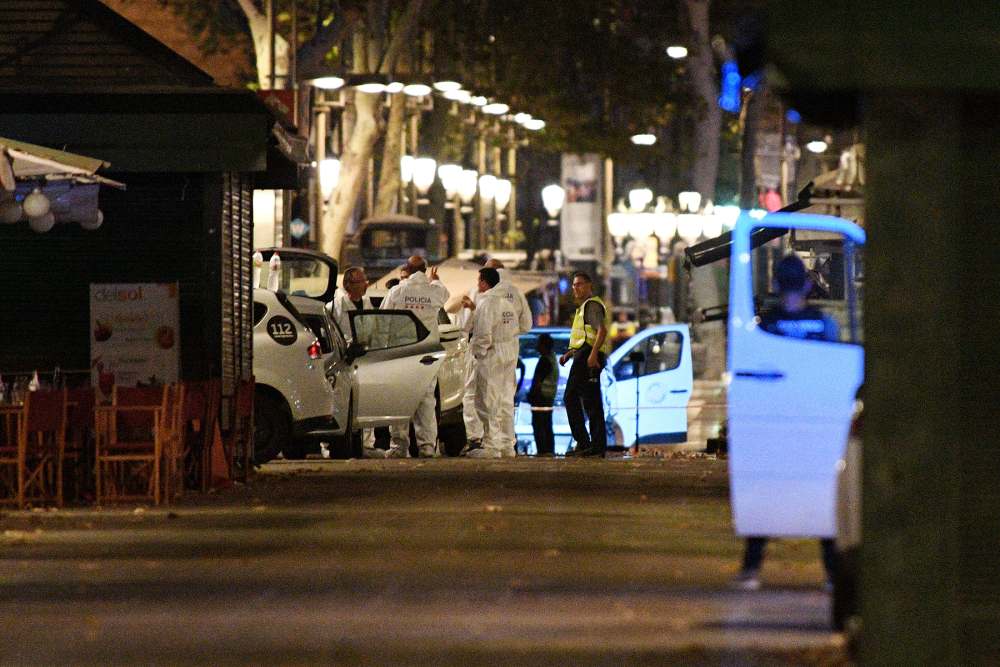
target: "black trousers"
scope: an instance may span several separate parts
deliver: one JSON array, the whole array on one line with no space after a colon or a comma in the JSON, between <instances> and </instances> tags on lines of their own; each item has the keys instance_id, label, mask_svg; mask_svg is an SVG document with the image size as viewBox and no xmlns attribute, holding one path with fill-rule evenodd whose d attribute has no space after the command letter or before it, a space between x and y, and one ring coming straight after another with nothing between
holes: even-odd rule
<instances>
[{"instance_id":1,"label":"black trousers","mask_svg":"<svg viewBox=\"0 0 1000 667\"><path fill-rule=\"evenodd\" d=\"M532 424L537 454L554 454L553 414L551 409L543 410L532 410ZM532 406L535 407L544 407L542 406Z\"/></svg>"},{"instance_id":2,"label":"black trousers","mask_svg":"<svg viewBox=\"0 0 1000 667\"><path fill-rule=\"evenodd\" d=\"M743 561L743 570L750 571L755 571L759 570L763 561L765 547L768 541L768 537L747 537ZM828 578L832 578L835 572L836 558L835 543L832 538L820 539L821 555L825 571Z\"/></svg>"},{"instance_id":3,"label":"black trousers","mask_svg":"<svg viewBox=\"0 0 1000 667\"><path fill-rule=\"evenodd\" d=\"M569 425L578 450L587 449L594 449L604 452L607 447L607 436L603 400L601 395L600 372L605 362L605 356L599 352L599 367L591 370L586 362L592 348L585 344L574 356L564 395L565 404ZM589 422L589 434L585 422Z\"/></svg>"}]
</instances>

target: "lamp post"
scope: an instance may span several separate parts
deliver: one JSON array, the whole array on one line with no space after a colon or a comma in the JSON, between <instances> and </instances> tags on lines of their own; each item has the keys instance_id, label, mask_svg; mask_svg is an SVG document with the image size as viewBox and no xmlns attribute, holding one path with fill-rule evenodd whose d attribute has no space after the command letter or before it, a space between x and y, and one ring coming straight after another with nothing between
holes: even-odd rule
<instances>
[{"instance_id":1,"label":"lamp post","mask_svg":"<svg viewBox=\"0 0 1000 667\"><path fill-rule=\"evenodd\" d=\"M451 242L450 255L456 256L460 250L464 248L465 236L464 226L459 207L456 202L463 167L457 164L443 164L438 167L438 176L446 193L445 209L453 211L453 232L451 236Z\"/></svg>"},{"instance_id":2,"label":"lamp post","mask_svg":"<svg viewBox=\"0 0 1000 667\"><path fill-rule=\"evenodd\" d=\"M420 207L425 206L430 203L426 196L434 181L437 167L436 161L432 158L423 157L415 159L413 163L413 183L418 192L417 205L417 216L423 218L424 216L420 215Z\"/></svg>"},{"instance_id":3,"label":"lamp post","mask_svg":"<svg viewBox=\"0 0 1000 667\"><path fill-rule=\"evenodd\" d=\"M549 217L546 225L546 229L557 227L559 223L559 216L565 201L565 192L564 188L557 184L551 184L544 187L541 192L543 205ZM550 237L546 244L552 251L553 259L555 254L555 244Z\"/></svg>"}]
</instances>

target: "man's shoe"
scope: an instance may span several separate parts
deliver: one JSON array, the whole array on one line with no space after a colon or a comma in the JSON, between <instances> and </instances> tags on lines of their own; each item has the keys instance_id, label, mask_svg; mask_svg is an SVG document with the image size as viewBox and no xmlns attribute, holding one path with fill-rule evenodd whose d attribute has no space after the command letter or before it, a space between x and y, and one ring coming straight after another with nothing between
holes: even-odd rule
<instances>
[{"instance_id":1,"label":"man's shoe","mask_svg":"<svg viewBox=\"0 0 1000 667\"><path fill-rule=\"evenodd\" d=\"M731 582L730 585L734 589L746 591L755 591L761 589L761 584L758 571L754 570L741 570Z\"/></svg>"},{"instance_id":2,"label":"man's shoe","mask_svg":"<svg viewBox=\"0 0 1000 667\"><path fill-rule=\"evenodd\" d=\"M469 458L484 459L498 459L502 457L501 452L492 448L478 447L480 448L472 449L464 455Z\"/></svg>"},{"instance_id":3,"label":"man's shoe","mask_svg":"<svg viewBox=\"0 0 1000 667\"><path fill-rule=\"evenodd\" d=\"M376 447L364 447L362 451L362 457L366 459L382 459L387 458L387 451Z\"/></svg>"},{"instance_id":4,"label":"man's shoe","mask_svg":"<svg viewBox=\"0 0 1000 667\"><path fill-rule=\"evenodd\" d=\"M408 458L409 454L407 450L402 448L390 448L386 453L385 458Z\"/></svg>"},{"instance_id":5,"label":"man's shoe","mask_svg":"<svg viewBox=\"0 0 1000 667\"><path fill-rule=\"evenodd\" d=\"M460 452L460 456L465 456L470 450L478 449L482 447L482 443L481 439L472 439L467 441Z\"/></svg>"},{"instance_id":6,"label":"man's shoe","mask_svg":"<svg viewBox=\"0 0 1000 667\"><path fill-rule=\"evenodd\" d=\"M433 458L437 457L437 452L435 446L430 444L428 444L419 446L419 458Z\"/></svg>"},{"instance_id":7,"label":"man's shoe","mask_svg":"<svg viewBox=\"0 0 1000 667\"><path fill-rule=\"evenodd\" d=\"M605 452L601 449L594 447L590 447L588 448L578 449L567 452L566 456L573 457L603 457Z\"/></svg>"}]
</instances>

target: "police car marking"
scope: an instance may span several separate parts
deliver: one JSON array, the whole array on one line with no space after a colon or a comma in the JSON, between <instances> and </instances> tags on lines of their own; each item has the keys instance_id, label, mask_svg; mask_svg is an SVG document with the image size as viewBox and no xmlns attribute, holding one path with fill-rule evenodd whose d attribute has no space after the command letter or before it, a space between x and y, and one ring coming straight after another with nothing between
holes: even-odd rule
<instances>
[{"instance_id":1,"label":"police car marking","mask_svg":"<svg viewBox=\"0 0 1000 667\"><path fill-rule=\"evenodd\" d=\"M278 315L269 319L266 326L267 334L276 342L284 346L292 345L297 339L297 332L295 326L288 318Z\"/></svg>"}]
</instances>

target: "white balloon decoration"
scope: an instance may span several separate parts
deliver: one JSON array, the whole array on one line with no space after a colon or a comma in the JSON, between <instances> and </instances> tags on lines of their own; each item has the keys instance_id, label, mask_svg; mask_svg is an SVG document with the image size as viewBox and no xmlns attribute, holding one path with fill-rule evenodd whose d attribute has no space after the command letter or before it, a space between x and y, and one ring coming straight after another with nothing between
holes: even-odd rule
<instances>
[{"instance_id":1,"label":"white balloon decoration","mask_svg":"<svg viewBox=\"0 0 1000 667\"><path fill-rule=\"evenodd\" d=\"M0 221L4 224L15 224L23 217L23 210L21 204L12 199L0 202Z\"/></svg>"},{"instance_id":2,"label":"white balloon decoration","mask_svg":"<svg viewBox=\"0 0 1000 667\"><path fill-rule=\"evenodd\" d=\"M25 197L22 206L25 213L29 218L40 218L49 213L51 206L50 200L42 193L40 189L35 188L32 193Z\"/></svg>"},{"instance_id":3,"label":"white balloon decoration","mask_svg":"<svg viewBox=\"0 0 1000 667\"><path fill-rule=\"evenodd\" d=\"M100 228L103 222L104 218L103 212L99 209L97 209L95 215L88 221L81 220L79 223L82 228L89 231L92 231Z\"/></svg>"},{"instance_id":4,"label":"white balloon decoration","mask_svg":"<svg viewBox=\"0 0 1000 667\"><path fill-rule=\"evenodd\" d=\"M44 233L50 231L53 227L55 223L54 213L48 212L41 216L35 216L29 217L29 225L34 232L38 233Z\"/></svg>"}]
</instances>

